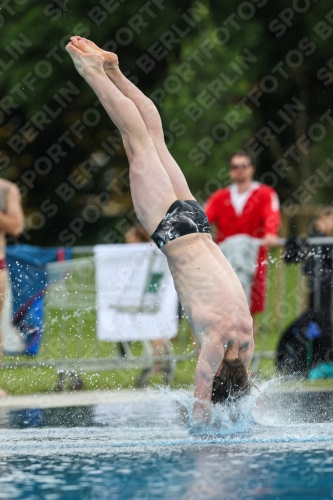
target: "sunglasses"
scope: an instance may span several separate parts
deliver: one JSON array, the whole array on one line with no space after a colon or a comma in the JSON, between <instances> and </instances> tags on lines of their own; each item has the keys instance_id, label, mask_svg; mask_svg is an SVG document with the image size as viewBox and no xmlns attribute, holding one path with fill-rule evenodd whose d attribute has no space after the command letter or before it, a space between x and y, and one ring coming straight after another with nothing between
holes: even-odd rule
<instances>
[{"instance_id":1,"label":"sunglasses","mask_svg":"<svg viewBox=\"0 0 333 500\"><path fill-rule=\"evenodd\" d=\"M230 170L235 170L241 168L241 169L245 169L249 166L251 165L249 164L242 164L238 165L232 164L230 166Z\"/></svg>"}]
</instances>

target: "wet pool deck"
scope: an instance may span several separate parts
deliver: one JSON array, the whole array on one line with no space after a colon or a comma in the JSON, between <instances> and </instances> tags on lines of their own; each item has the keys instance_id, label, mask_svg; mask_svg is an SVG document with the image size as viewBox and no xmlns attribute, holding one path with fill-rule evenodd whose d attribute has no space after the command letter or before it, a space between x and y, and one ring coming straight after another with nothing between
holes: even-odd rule
<instances>
[{"instance_id":1,"label":"wet pool deck","mask_svg":"<svg viewBox=\"0 0 333 500\"><path fill-rule=\"evenodd\" d=\"M68 392L27 395L17 396L9 396L0 398L0 408L6 409L35 408L55 408L64 407L83 406L110 403L126 402L129 398L131 401L135 400L152 399L160 395L160 391L156 390L139 390L123 389L114 391L88 391Z\"/></svg>"},{"instance_id":2,"label":"wet pool deck","mask_svg":"<svg viewBox=\"0 0 333 500\"><path fill-rule=\"evenodd\" d=\"M128 399L140 401L157 398L161 395L161 391L148 388L143 390L125 389L112 391L108 390L100 391L86 391L50 393L40 393L31 395L9 396L0 399L0 409L43 408L53 408L94 405L100 404L126 402ZM302 386L296 387L292 384L290 387L286 386L273 389L273 392L277 392L281 394L292 393L324 393L333 393L333 384L331 388Z\"/></svg>"}]
</instances>

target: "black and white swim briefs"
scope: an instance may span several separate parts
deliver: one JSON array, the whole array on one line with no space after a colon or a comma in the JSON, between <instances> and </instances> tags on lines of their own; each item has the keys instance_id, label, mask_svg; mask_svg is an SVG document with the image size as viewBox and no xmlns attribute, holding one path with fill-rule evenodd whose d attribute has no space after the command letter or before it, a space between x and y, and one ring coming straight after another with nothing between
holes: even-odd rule
<instances>
[{"instance_id":1,"label":"black and white swim briefs","mask_svg":"<svg viewBox=\"0 0 333 500\"><path fill-rule=\"evenodd\" d=\"M182 236L193 233L210 233L210 224L204 211L200 204L195 200L190 200L186 201L176 200L170 207L155 231L151 236L152 239L159 248L163 247L167 243Z\"/></svg>"}]
</instances>

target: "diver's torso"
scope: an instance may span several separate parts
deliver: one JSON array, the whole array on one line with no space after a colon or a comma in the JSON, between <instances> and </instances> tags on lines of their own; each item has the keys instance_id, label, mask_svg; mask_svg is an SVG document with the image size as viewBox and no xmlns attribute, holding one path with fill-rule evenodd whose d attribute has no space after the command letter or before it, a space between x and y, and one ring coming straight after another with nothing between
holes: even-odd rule
<instances>
[{"instance_id":1,"label":"diver's torso","mask_svg":"<svg viewBox=\"0 0 333 500\"><path fill-rule=\"evenodd\" d=\"M162 248L168 259L168 262L178 296L193 331L201 345L202 335L208 335L212 332L221 331L221 335L225 336L225 324L236 323L239 316L251 317L243 289L237 277L221 251L213 241L211 235L206 233L194 233L179 238L170 242Z\"/></svg>"}]
</instances>

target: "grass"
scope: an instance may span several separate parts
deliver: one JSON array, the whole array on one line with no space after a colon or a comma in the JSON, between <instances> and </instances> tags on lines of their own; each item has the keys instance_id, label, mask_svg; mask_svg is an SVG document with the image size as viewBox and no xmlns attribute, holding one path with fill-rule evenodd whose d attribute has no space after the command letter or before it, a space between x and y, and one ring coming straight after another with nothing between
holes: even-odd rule
<instances>
[{"instance_id":1,"label":"grass","mask_svg":"<svg viewBox=\"0 0 333 500\"><path fill-rule=\"evenodd\" d=\"M117 343L96 341L95 328L95 312L89 312L85 314L65 316L61 311L53 311L45 326L45 335L40 354L35 358L27 358L23 356L12 357L7 355L4 356L4 362L17 363L31 361L31 367L8 368L0 370L0 387L12 395L18 395L50 392L55 390L58 377L57 368L47 367L33 367L34 359L40 363L51 359L56 361L61 359L62 353L66 352L66 359L85 358L92 358L107 359L119 355ZM115 389L122 388L135 388L137 379L143 369L100 370L97 364L95 369L86 372L81 371L80 376L83 380L85 390ZM196 362L195 358L177 362L176 372L171 387L177 388L186 387L192 384ZM174 340L174 353L192 352L193 348L193 342L187 322L183 320L180 329L181 335ZM138 342L131 342L132 353L139 358L142 351L142 345ZM161 385L163 381L163 375L154 375L150 378L152 384ZM66 329L66 337L61 333ZM57 320L62 317L62 321Z\"/></svg>"},{"instance_id":2,"label":"grass","mask_svg":"<svg viewBox=\"0 0 333 500\"><path fill-rule=\"evenodd\" d=\"M118 347L115 343L97 341L95 330L96 318L94 310L80 310L79 306L83 296L77 295L77 307L67 311L59 308L48 309L42 349L35 361L60 360L65 354L67 358L109 358L117 355ZM275 351L279 340L280 332L299 315L305 305L306 293L305 281L298 265L282 266L280 250L273 250L269 264L267 310L257 318L256 352ZM14 395L28 394L54 391L57 381L57 368L37 367L19 368L7 368L0 371L0 387ZM101 371L97 364L95 370L79 373L84 382L84 388L88 390L128 388L135 387L135 382L141 371L140 369L105 371ZM193 382L196 359L177 362L177 368L171 387L180 388L192 386ZM179 333L173 344L175 353L191 352L193 348L193 340L186 320L182 320ZM274 360L262 358L259 369L260 377L266 379L276 376ZM307 381L298 383L299 387L333 388L333 381L322 381L314 382ZM133 353L139 357L142 350L141 343L131 343ZM26 357L20 356L15 358L5 356L3 361L18 362L27 361ZM158 385L163 383L162 375L153 375L150 383ZM83 294L89 294L86 288L82 284ZM84 304L91 300L90 296L88 301L85 297ZM72 294L68 299L73 300ZM29 360L33 363L34 359Z\"/></svg>"}]
</instances>

